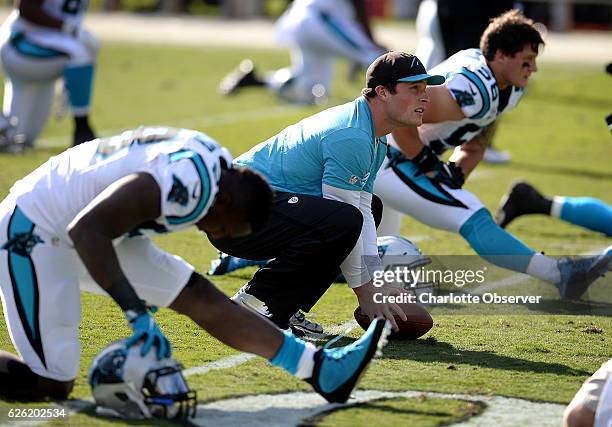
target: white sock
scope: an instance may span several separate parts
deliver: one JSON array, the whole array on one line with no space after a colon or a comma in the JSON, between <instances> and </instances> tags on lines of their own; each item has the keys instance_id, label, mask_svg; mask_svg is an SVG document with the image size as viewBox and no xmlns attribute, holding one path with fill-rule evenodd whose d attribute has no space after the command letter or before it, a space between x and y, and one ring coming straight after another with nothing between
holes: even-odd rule
<instances>
[{"instance_id":1,"label":"white sock","mask_svg":"<svg viewBox=\"0 0 612 427\"><path fill-rule=\"evenodd\" d=\"M558 196L554 196L552 202L551 206L550 215L551 217L560 218L561 214L562 207L565 201L565 197Z\"/></svg>"},{"instance_id":2,"label":"white sock","mask_svg":"<svg viewBox=\"0 0 612 427\"><path fill-rule=\"evenodd\" d=\"M300 358L295 376L301 379L306 379L311 377L313 372L314 364L314 355L318 349L311 343L306 343L304 350Z\"/></svg>"},{"instance_id":3,"label":"white sock","mask_svg":"<svg viewBox=\"0 0 612 427\"><path fill-rule=\"evenodd\" d=\"M532 276L553 284L559 283L560 279L560 272L556 260L537 252L531 259L527 268L526 273Z\"/></svg>"}]
</instances>

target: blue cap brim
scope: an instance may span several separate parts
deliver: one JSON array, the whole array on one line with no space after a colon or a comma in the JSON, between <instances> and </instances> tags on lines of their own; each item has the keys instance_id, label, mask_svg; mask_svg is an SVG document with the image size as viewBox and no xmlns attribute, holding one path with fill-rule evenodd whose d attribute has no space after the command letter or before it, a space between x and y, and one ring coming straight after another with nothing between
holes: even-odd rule
<instances>
[{"instance_id":1,"label":"blue cap brim","mask_svg":"<svg viewBox=\"0 0 612 427\"><path fill-rule=\"evenodd\" d=\"M402 78L397 80L399 82L416 82L425 81L429 85L442 85L445 81L445 77L439 75L419 74L418 75L410 76Z\"/></svg>"}]
</instances>

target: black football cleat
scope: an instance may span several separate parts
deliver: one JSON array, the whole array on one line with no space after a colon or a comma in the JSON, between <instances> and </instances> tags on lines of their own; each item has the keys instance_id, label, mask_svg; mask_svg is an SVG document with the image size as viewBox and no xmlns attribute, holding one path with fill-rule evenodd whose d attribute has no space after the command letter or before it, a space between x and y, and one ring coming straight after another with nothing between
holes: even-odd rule
<instances>
[{"instance_id":1,"label":"black football cleat","mask_svg":"<svg viewBox=\"0 0 612 427\"><path fill-rule=\"evenodd\" d=\"M256 77L253 63L250 59L246 59L241 62L237 68L224 77L219 86L218 91L221 95L231 95L243 87L250 87L264 86L265 84L263 81Z\"/></svg>"},{"instance_id":2,"label":"black football cleat","mask_svg":"<svg viewBox=\"0 0 612 427\"><path fill-rule=\"evenodd\" d=\"M536 189L526 182L520 181L513 184L509 192L501 198L495 218L498 225L504 228L516 218L522 215L531 214L550 214L550 210L552 201L541 195Z\"/></svg>"}]
</instances>

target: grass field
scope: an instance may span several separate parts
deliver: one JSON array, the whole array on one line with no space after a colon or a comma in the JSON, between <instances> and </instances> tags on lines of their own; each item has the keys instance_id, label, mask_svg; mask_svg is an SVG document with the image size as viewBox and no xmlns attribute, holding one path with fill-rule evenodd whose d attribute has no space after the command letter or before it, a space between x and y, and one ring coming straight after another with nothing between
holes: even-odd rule
<instances>
[{"instance_id":1,"label":"grass field","mask_svg":"<svg viewBox=\"0 0 612 427\"><path fill-rule=\"evenodd\" d=\"M545 305L479 315L433 309L434 327L425 337L413 342L390 342L383 357L371 367L360 384L360 389L391 391L412 390L508 397L562 404L568 403L581 383L612 354L612 306L609 299L610 277L595 284L591 296L596 302L568 306L559 302L554 288L531 279L496 292L514 294L524 291L544 295ZM143 124L160 124L195 128L210 134L236 155L317 109L282 105L266 91L251 90L225 100L214 92L219 79L245 56L251 56L263 71L286 65L289 57L279 51L206 49L118 44L107 44L101 52L94 95L93 122L102 135ZM466 188L478 195L492 211L513 179L525 178L549 194L596 196L612 204L612 145L603 117L612 111L612 79L603 72L602 67L542 64L519 108L501 120L495 144L513 153L513 163L503 166L481 165ZM326 425L393 425L438 426L469 419L486 410L485 405L460 398L419 397L415 398L395 397L311 417L307 423ZM201 403L254 394L308 391L309 387L258 359L251 359L232 368L214 370L188 377ZM129 331L118 308L109 299L83 293L81 334L82 350L81 365L73 399L90 399L85 374L94 355L111 341L127 336ZM508 229L537 250L558 256L594 252L610 244L610 238L545 217L520 218ZM175 357L187 367L200 366L238 354L233 350L220 344L188 320L162 308L156 317L173 344ZM41 141L41 147L24 156L0 156L0 196L5 197L12 183L69 144L72 124L66 119L62 122L50 121ZM426 236L418 245L428 255L471 255L471 249L460 237L432 229L405 218L401 232L408 236ZM162 247L183 257L204 272L217 251L193 229L156 240ZM343 284L334 285L312 312L315 319L330 328L351 319L356 300ZM342 103L357 96L362 82L345 82L345 65L341 64L331 103ZM118 425L122 423L95 418L90 407L66 420L50 422L77 425ZM249 279L252 269L214 280L229 296ZM14 351L3 321L0 319L0 349ZM568 314L568 308L578 308L579 314Z\"/></svg>"}]
</instances>

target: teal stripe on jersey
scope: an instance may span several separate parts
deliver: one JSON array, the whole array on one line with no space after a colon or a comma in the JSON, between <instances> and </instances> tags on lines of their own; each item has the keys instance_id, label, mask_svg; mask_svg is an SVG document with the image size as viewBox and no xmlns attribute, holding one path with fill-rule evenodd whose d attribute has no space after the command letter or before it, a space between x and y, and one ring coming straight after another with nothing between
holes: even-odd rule
<instances>
[{"instance_id":1,"label":"teal stripe on jersey","mask_svg":"<svg viewBox=\"0 0 612 427\"><path fill-rule=\"evenodd\" d=\"M476 85L480 93L483 100L483 105L480 111L476 114L469 118L474 119L479 119L483 117L489 111L490 105L490 101L487 89L481 80L476 74L464 67L462 67L460 73L466 76L470 81Z\"/></svg>"},{"instance_id":2,"label":"teal stripe on jersey","mask_svg":"<svg viewBox=\"0 0 612 427\"><path fill-rule=\"evenodd\" d=\"M20 301L27 323L27 332L35 341L37 337L36 300L36 285L33 268L30 258L11 252L9 254L9 262L11 270L19 296L18 302Z\"/></svg>"},{"instance_id":3,"label":"teal stripe on jersey","mask_svg":"<svg viewBox=\"0 0 612 427\"><path fill-rule=\"evenodd\" d=\"M355 49L360 50L359 45L346 34L338 24L333 20L331 16L323 12L319 12L320 17L323 23L336 35L350 46Z\"/></svg>"},{"instance_id":4,"label":"teal stripe on jersey","mask_svg":"<svg viewBox=\"0 0 612 427\"><path fill-rule=\"evenodd\" d=\"M30 255L35 245L43 242L40 237L32 233L35 226L17 206L16 206L9 223L7 236L8 240L1 248L8 252L8 265L13 291L13 297L20 320L28 341L39 357L42 363L46 366L40 331L38 314L39 306L39 299L37 278L35 268Z\"/></svg>"},{"instance_id":5,"label":"teal stripe on jersey","mask_svg":"<svg viewBox=\"0 0 612 427\"><path fill-rule=\"evenodd\" d=\"M23 55L35 57L40 58L53 58L61 56L69 56L64 52L53 49L40 46L33 43L25 39L22 33L13 33L10 37L11 44L14 46L17 51Z\"/></svg>"},{"instance_id":6,"label":"teal stripe on jersey","mask_svg":"<svg viewBox=\"0 0 612 427\"><path fill-rule=\"evenodd\" d=\"M36 339L35 299L35 280L33 276L32 265L27 253L22 254L18 254L11 248L5 248L9 250L9 264L15 279L15 283L27 321L32 338ZM22 212L18 207L16 207L10 222L8 231L9 241L19 238L21 236L27 236L33 231L34 225Z\"/></svg>"},{"instance_id":7,"label":"teal stripe on jersey","mask_svg":"<svg viewBox=\"0 0 612 427\"><path fill-rule=\"evenodd\" d=\"M189 150L183 150L172 154L169 156L170 162L173 162L185 159L192 161L196 168L201 182L201 190L200 199L197 205L192 212L187 215L182 217L174 216L168 216L167 219L168 223L172 225L178 225L193 221L201 215L210 197L211 189L210 179L204 162L200 155L193 151Z\"/></svg>"}]
</instances>

